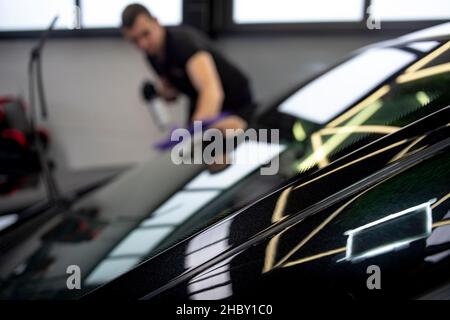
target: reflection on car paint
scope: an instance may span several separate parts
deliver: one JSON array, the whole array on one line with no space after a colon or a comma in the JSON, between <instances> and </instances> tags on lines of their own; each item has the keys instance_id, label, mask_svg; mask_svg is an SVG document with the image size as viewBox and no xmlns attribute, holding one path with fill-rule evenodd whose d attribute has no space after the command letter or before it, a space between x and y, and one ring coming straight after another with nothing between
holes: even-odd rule
<instances>
[{"instance_id":1,"label":"reflection on car paint","mask_svg":"<svg viewBox=\"0 0 450 320\"><path fill-rule=\"evenodd\" d=\"M297 170L301 172L306 170L317 164L319 168L324 167L329 164L328 156L335 150L353 133L366 133L389 134L399 129L398 127L379 125L364 126L362 124L372 117L379 109L383 107L383 103L380 99L387 95L391 90L390 85L385 85L364 99L349 110L328 123L325 127L313 133L311 137L312 154L297 165ZM450 71L450 63L443 64L424 69L422 68L435 59L447 51L450 47L450 41L428 54L406 69L403 74L397 77L396 83L404 83ZM422 106L427 105L432 99L424 91L419 91L416 95L417 99ZM322 143L322 136L333 135L326 143ZM299 126L296 122L296 132L299 132ZM346 121L349 121L343 126L337 127Z\"/></svg>"},{"instance_id":2,"label":"reflection on car paint","mask_svg":"<svg viewBox=\"0 0 450 320\"><path fill-rule=\"evenodd\" d=\"M287 261L288 259L329 223L351 203L364 194L381 184L381 182L353 198L337 210L316 228L282 259L275 264L274 259L276 252L279 239L281 235L290 229L289 227L277 234L269 243L266 250L265 262L263 272L266 273L276 268L284 268L297 266L301 264L310 262L330 256L334 256L345 252L347 256L337 261L346 260L351 250L348 246L341 247L329 250L295 260L291 261ZM432 245L436 245L437 231L442 227L448 227L450 224L450 214L447 214L443 219L443 221L436 222L431 224L432 217L428 220L430 231L426 236L428 237L427 242L428 246ZM450 193L449 193L432 204L428 202L423 206L430 206L430 215L432 210L435 209L450 198ZM436 262L450 255L450 251L438 254L435 256L427 257L426 261ZM450 240L448 236L448 230L438 232L445 237L439 241L446 243ZM403 243L397 243L396 246L401 246ZM410 243L412 241L405 241L404 244ZM384 253L388 251L376 252L379 253ZM430 232L432 228L434 232ZM391 248L383 248L387 250Z\"/></svg>"},{"instance_id":3,"label":"reflection on car paint","mask_svg":"<svg viewBox=\"0 0 450 320\"><path fill-rule=\"evenodd\" d=\"M320 78L306 85L279 106L278 111L300 118L320 124L324 124L341 113L345 109L369 93L381 83L411 63L417 58L416 54L401 49L393 48L376 48L361 53L343 63L331 70ZM333 85L342 82L346 84L344 91L342 87ZM349 78L348 74L355 75ZM378 61L383 61L382 65Z\"/></svg>"},{"instance_id":4,"label":"reflection on car paint","mask_svg":"<svg viewBox=\"0 0 450 320\"><path fill-rule=\"evenodd\" d=\"M187 288L190 300L213 300L224 299L232 295L232 286L229 271L229 263L231 259L227 259L218 266L209 269L203 272L189 281ZM201 234L192 238L189 242L186 249L185 268L188 270L201 265L214 257L218 253L223 252L230 247L229 236L232 220L229 220L215 228L215 232L211 233L212 236L206 237Z\"/></svg>"},{"instance_id":5,"label":"reflection on car paint","mask_svg":"<svg viewBox=\"0 0 450 320\"><path fill-rule=\"evenodd\" d=\"M432 229L432 221L431 206L437 199L433 199L423 204L406 209L400 212L391 214L378 220L346 232L345 235L348 236L347 243L345 260L350 261L355 261L383 254L390 251L407 246L412 242L430 236ZM389 231L396 231L391 239L388 238Z\"/></svg>"}]
</instances>

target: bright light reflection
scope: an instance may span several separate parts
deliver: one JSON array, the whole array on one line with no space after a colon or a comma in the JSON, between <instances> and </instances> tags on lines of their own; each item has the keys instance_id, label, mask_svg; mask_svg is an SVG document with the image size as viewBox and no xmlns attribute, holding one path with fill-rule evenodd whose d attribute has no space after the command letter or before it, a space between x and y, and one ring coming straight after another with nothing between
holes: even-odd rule
<instances>
[{"instance_id":1,"label":"bright light reflection","mask_svg":"<svg viewBox=\"0 0 450 320\"><path fill-rule=\"evenodd\" d=\"M127 272L132 268L139 263L139 258L116 258L114 259L107 259L101 262L95 269L86 279L85 284L88 285L96 285L108 282Z\"/></svg>"},{"instance_id":2,"label":"bright light reflection","mask_svg":"<svg viewBox=\"0 0 450 320\"><path fill-rule=\"evenodd\" d=\"M384 48L368 50L341 64L324 75L308 84L293 95L279 106L279 111L303 119L316 123L323 124L329 121L362 98L378 86L389 77L411 63L416 59L416 55L412 53L392 48Z\"/></svg>"},{"instance_id":3,"label":"bright light reflection","mask_svg":"<svg viewBox=\"0 0 450 320\"><path fill-rule=\"evenodd\" d=\"M426 203L401 211L360 227L346 232L345 235L348 235L345 260L352 261L363 259L380 255L396 249L401 248L416 240L428 237L431 233L432 229L432 212L431 205L436 201L435 199ZM372 232L378 228L394 223L407 223L398 219L400 218L414 215L423 214L425 218L425 225L423 226L423 230L414 235L408 234L406 239L398 239L398 241L391 243L378 245L374 243L374 248L360 252L354 252L354 243L361 238L363 242L364 237L368 232ZM400 238L403 236L399 235Z\"/></svg>"},{"instance_id":4,"label":"bright light reflection","mask_svg":"<svg viewBox=\"0 0 450 320\"><path fill-rule=\"evenodd\" d=\"M151 217L143 222L140 226L145 227L154 226L164 224L172 224L177 225L183 223L188 218L220 194L220 191L216 191L181 191L177 193L168 200L153 213Z\"/></svg>"},{"instance_id":5,"label":"bright light reflection","mask_svg":"<svg viewBox=\"0 0 450 320\"><path fill-rule=\"evenodd\" d=\"M0 231L7 228L8 227L15 223L18 219L18 215L16 214L9 214L11 215L0 216Z\"/></svg>"},{"instance_id":6,"label":"bright light reflection","mask_svg":"<svg viewBox=\"0 0 450 320\"><path fill-rule=\"evenodd\" d=\"M225 189L230 187L237 183L255 170L267 163L286 149L286 145L271 144L253 141L250 141L245 143L240 144L229 156L234 160L231 165L225 170L219 173L211 174L207 171L202 172L187 185L185 189Z\"/></svg>"}]
</instances>

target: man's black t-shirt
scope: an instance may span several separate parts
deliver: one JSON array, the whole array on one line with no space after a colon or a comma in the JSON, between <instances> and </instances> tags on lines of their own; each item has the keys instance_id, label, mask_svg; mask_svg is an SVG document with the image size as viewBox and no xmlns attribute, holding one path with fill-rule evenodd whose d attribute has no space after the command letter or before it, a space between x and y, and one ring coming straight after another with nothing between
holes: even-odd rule
<instances>
[{"instance_id":1,"label":"man's black t-shirt","mask_svg":"<svg viewBox=\"0 0 450 320\"><path fill-rule=\"evenodd\" d=\"M164 77L177 89L188 96L191 100L190 113L189 119L193 114L198 96L197 91L192 84L187 73L187 63L190 58L197 53L203 51L210 53L213 58L220 77L225 96L223 104L222 111L227 111L239 115L248 121L253 112L253 106L252 97L247 77L236 67L215 50L210 41L199 32L191 27L166 27L165 53L161 60L153 56L147 56L148 60L158 75Z\"/></svg>"}]
</instances>

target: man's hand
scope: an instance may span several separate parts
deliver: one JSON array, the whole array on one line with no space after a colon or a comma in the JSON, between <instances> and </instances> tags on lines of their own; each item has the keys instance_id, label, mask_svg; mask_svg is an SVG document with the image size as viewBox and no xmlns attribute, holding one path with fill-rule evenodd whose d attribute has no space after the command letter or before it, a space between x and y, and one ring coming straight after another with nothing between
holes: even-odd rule
<instances>
[{"instance_id":1,"label":"man's hand","mask_svg":"<svg viewBox=\"0 0 450 320\"><path fill-rule=\"evenodd\" d=\"M156 89L159 95L169 102L176 100L178 96L178 92L170 83L166 78L161 78L159 83L158 84Z\"/></svg>"},{"instance_id":2,"label":"man's hand","mask_svg":"<svg viewBox=\"0 0 450 320\"><path fill-rule=\"evenodd\" d=\"M198 92L198 98L197 105L191 121L211 119L219 115L222 108L222 104L224 99L224 94L221 82L213 57L208 53L203 51L194 55L187 63L187 70L189 78Z\"/></svg>"}]
</instances>

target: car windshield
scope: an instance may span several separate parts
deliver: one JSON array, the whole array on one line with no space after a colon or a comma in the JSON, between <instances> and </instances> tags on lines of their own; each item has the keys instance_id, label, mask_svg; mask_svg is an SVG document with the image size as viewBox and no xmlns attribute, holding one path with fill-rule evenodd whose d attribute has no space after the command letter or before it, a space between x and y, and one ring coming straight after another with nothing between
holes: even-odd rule
<instances>
[{"instance_id":1,"label":"car windshield","mask_svg":"<svg viewBox=\"0 0 450 320\"><path fill-rule=\"evenodd\" d=\"M309 83L282 103L279 107L279 111L285 113L316 123L324 124L342 112L349 106L355 103L375 88L381 83L416 59L416 54L408 51L396 48L369 49L368 50L341 64L334 68L318 79ZM438 42L432 42L430 46L436 46ZM336 87L336 83L341 83L342 85Z\"/></svg>"},{"instance_id":2,"label":"car windshield","mask_svg":"<svg viewBox=\"0 0 450 320\"><path fill-rule=\"evenodd\" d=\"M416 42L397 48L374 49L360 54L314 80L273 108L270 128L281 128L281 142L273 145L254 141L240 145L234 152L237 159L245 154L264 154L251 164L233 164L223 172L213 175L197 166L175 166L169 161L170 154L162 154L157 158L129 170L106 185L81 197L71 208L58 209L42 219L24 241L33 243L33 251L20 251L20 244L2 255L0 266L1 298L76 298L117 277L144 261L251 202L290 179L310 169L323 167L341 155L371 140L393 132L444 105L450 104L448 89L450 85L449 43L431 42ZM83 275L82 290L66 290L67 265L79 265ZM279 172L274 175L262 176L258 169L276 156L279 156ZM259 126L267 126L266 118L263 114ZM167 187L169 180L176 181L176 186ZM18 217L9 215L7 224ZM332 92L322 93L326 88L333 88ZM363 64L371 65L364 69ZM369 73L364 76L362 70Z\"/></svg>"},{"instance_id":3,"label":"car windshield","mask_svg":"<svg viewBox=\"0 0 450 320\"><path fill-rule=\"evenodd\" d=\"M303 86L266 114L265 126L274 127L281 126L284 140L294 145L299 155L290 168L295 171L302 172L313 167L324 167L331 161L349 151L351 146L364 139L369 141L393 132L440 107L448 105L450 101L448 88L450 84L450 42L424 41L410 43L397 48L370 49L334 68L322 76ZM374 57L389 57L394 58L387 63L374 63ZM274 114L284 118L282 122L267 121Z\"/></svg>"}]
</instances>

